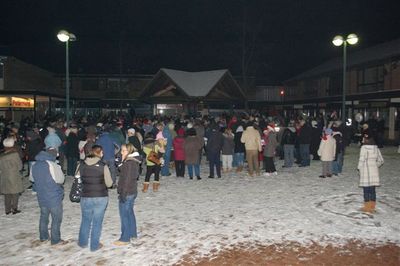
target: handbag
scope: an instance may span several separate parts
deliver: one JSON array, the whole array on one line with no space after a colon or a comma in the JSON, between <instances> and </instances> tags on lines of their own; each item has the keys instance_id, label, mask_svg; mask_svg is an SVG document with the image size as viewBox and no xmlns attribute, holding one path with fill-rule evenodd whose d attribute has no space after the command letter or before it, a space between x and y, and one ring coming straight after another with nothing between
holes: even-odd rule
<instances>
[{"instance_id":1,"label":"handbag","mask_svg":"<svg viewBox=\"0 0 400 266\"><path fill-rule=\"evenodd\" d=\"M78 165L75 175L74 179L70 192L69 197L71 202L78 203L80 202L81 195L82 193L83 187L80 176L80 165Z\"/></svg>"},{"instance_id":2,"label":"handbag","mask_svg":"<svg viewBox=\"0 0 400 266\"><path fill-rule=\"evenodd\" d=\"M151 150L147 156L147 160L157 165L160 165L161 163L157 153L156 153L154 149L155 149L155 147L154 145L152 150Z\"/></svg>"}]
</instances>

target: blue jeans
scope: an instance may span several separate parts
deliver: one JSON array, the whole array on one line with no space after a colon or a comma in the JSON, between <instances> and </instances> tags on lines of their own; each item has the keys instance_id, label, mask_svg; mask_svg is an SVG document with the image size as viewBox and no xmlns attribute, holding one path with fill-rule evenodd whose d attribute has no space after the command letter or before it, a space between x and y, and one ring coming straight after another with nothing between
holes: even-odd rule
<instances>
[{"instance_id":1,"label":"blue jeans","mask_svg":"<svg viewBox=\"0 0 400 266\"><path fill-rule=\"evenodd\" d=\"M372 201L376 201L376 195L375 186L371 186L369 187L363 187L364 197L364 201L367 202Z\"/></svg>"},{"instance_id":2,"label":"blue jeans","mask_svg":"<svg viewBox=\"0 0 400 266\"><path fill-rule=\"evenodd\" d=\"M288 144L284 144L283 148L284 150L284 166L287 167L292 167L294 163L294 155L295 147L294 143L293 145Z\"/></svg>"},{"instance_id":3,"label":"blue jeans","mask_svg":"<svg viewBox=\"0 0 400 266\"><path fill-rule=\"evenodd\" d=\"M232 166L241 167L244 165L244 153L234 153L234 159L235 165Z\"/></svg>"},{"instance_id":4,"label":"blue jeans","mask_svg":"<svg viewBox=\"0 0 400 266\"><path fill-rule=\"evenodd\" d=\"M332 165L333 174L337 174L342 173L343 163L343 161L344 157L343 152L342 152L337 155L337 160L332 162L334 163Z\"/></svg>"},{"instance_id":5,"label":"blue jeans","mask_svg":"<svg viewBox=\"0 0 400 266\"><path fill-rule=\"evenodd\" d=\"M189 177L193 177L193 166L194 168L195 174L196 176L200 176L200 169L199 164L193 164L195 165L189 164L188 163L187 167L189 175Z\"/></svg>"},{"instance_id":6,"label":"blue jeans","mask_svg":"<svg viewBox=\"0 0 400 266\"><path fill-rule=\"evenodd\" d=\"M113 159L109 159L111 160L105 160L106 163L109 168L111 176L113 183L114 185L116 182L116 174L117 176L116 169L115 160Z\"/></svg>"},{"instance_id":7,"label":"blue jeans","mask_svg":"<svg viewBox=\"0 0 400 266\"><path fill-rule=\"evenodd\" d=\"M167 149L163 156L164 160L164 164L161 169L161 175L164 176L169 176L170 174L169 168L171 155L171 149Z\"/></svg>"},{"instance_id":8,"label":"blue jeans","mask_svg":"<svg viewBox=\"0 0 400 266\"><path fill-rule=\"evenodd\" d=\"M79 246L84 247L88 246L89 232L90 234L90 251L96 251L99 247L99 243L102 227L103 220L105 212L108 202L108 197L81 197L80 203L81 207L82 219L79 234L79 238L78 242Z\"/></svg>"},{"instance_id":9,"label":"blue jeans","mask_svg":"<svg viewBox=\"0 0 400 266\"><path fill-rule=\"evenodd\" d=\"M137 194L132 194L134 195L130 195L126 196L126 198L125 202L123 202L119 201L119 210L121 225L121 236L119 240L120 241L125 242L129 242L131 238L137 238L137 233L136 220L134 212L134 202L137 196Z\"/></svg>"},{"instance_id":10,"label":"blue jeans","mask_svg":"<svg viewBox=\"0 0 400 266\"><path fill-rule=\"evenodd\" d=\"M310 166L310 144L299 144L300 153L301 161L301 166Z\"/></svg>"},{"instance_id":11,"label":"blue jeans","mask_svg":"<svg viewBox=\"0 0 400 266\"><path fill-rule=\"evenodd\" d=\"M61 239L61 235L60 230L62 220L63 212L63 206L61 201L58 206L52 208L44 207L40 207L40 217L39 226L40 240L43 241L48 240L49 238L48 226L49 222L49 216L50 214L52 218L51 227L51 244L53 245L59 243Z\"/></svg>"},{"instance_id":12,"label":"blue jeans","mask_svg":"<svg viewBox=\"0 0 400 266\"><path fill-rule=\"evenodd\" d=\"M78 158L72 157L68 157L67 160L67 175L70 176L75 176L75 170L76 172Z\"/></svg>"}]
</instances>

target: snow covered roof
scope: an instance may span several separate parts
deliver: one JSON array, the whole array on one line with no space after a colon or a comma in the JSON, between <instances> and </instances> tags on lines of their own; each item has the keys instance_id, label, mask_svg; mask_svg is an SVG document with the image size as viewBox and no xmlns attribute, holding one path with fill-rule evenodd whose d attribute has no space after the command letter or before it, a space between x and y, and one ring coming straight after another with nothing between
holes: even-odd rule
<instances>
[{"instance_id":1,"label":"snow covered roof","mask_svg":"<svg viewBox=\"0 0 400 266\"><path fill-rule=\"evenodd\" d=\"M206 97L215 88L220 86L226 89L232 90L232 96L240 94L241 97L245 97L240 87L227 69L215 70L210 71L192 72L183 71L164 68L161 68L148 85L142 92L141 96L150 95L162 87L159 80L172 82L186 97Z\"/></svg>"},{"instance_id":2,"label":"snow covered roof","mask_svg":"<svg viewBox=\"0 0 400 266\"><path fill-rule=\"evenodd\" d=\"M375 46L358 51L352 53L348 48L347 62L347 66L350 67L370 62L378 61L397 56L400 56L400 38L395 40L388 42L383 43ZM329 72L338 70L342 69L343 57L337 57L326 62L316 67L302 73L286 81L286 82L296 80L302 79L315 76Z\"/></svg>"}]
</instances>

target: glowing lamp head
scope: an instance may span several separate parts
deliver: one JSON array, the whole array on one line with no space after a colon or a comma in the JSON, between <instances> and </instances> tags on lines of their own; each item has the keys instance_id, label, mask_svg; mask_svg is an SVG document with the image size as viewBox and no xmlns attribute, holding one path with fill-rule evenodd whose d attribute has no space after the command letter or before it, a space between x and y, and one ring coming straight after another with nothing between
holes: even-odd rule
<instances>
[{"instance_id":1,"label":"glowing lamp head","mask_svg":"<svg viewBox=\"0 0 400 266\"><path fill-rule=\"evenodd\" d=\"M67 42L70 38L70 37L67 31L63 30L62 30L58 32L57 37L61 42Z\"/></svg>"},{"instance_id":2,"label":"glowing lamp head","mask_svg":"<svg viewBox=\"0 0 400 266\"><path fill-rule=\"evenodd\" d=\"M280 93L281 96L285 95L284 94L284 90L281 90Z\"/></svg>"},{"instance_id":3,"label":"glowing lamp head","mask_svg":"<svg viewBox=\"0 0 400 266\"><path fill-rule=\"evenodd\" d=\"M346 40L350 45L354 45L354 44L358 43L358 36L355 34L350 34L347 36L347 40Z\"/></svg>"},{"instance_id":4,"label":"glowing lamp head","mask_svg":"<svg viewBox=\"0 0 400 266\"><path fill-rule=\"evenodd\" d=\"M341 46L344 42L344 40L342 36L338 35L334 37L332 41L332 43L336 46Z\"/></svg>"},{"instance_id":5,"label":"glowing lamp head","mask_svg":"<svg viewBox=\"0 0 400 266\"><path fill-rule=\"evenodd\" d=\"M76 36L72 33L70 33L65 30L62 30L58 32L57 37L61 42L74 41L76 40Z\"/></svg>"}]
</instances>

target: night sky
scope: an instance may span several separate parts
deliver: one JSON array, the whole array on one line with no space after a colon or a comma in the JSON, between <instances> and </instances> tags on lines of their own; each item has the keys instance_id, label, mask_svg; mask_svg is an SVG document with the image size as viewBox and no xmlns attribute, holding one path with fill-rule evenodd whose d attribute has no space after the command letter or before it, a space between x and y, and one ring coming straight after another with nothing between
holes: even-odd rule
<instances>
[{"instance_id":1,"label":"night sky","mask_svg":"<svg viewBox=\"0 0 400 266\"><path fill-rule=\"evenodd\" d=\"M0 55L11 55L54 72L63 73L65 61L65 45L57 40L56 34L59 30L66 29L75 34L79 40L71 45L71 72L86 74L109 74L116 73L153 74L162 67L191 71L200 71L227 68L235 75L241 75L242 63L243 32L246 32L246 50L247 74L256 76L259 84L274 85L301 72L317 65L330 58L341 56L341 49L333 46L331 40L335 34L356 32L360 38L360 45L350 48L349 52L394 39L400 38L400 1L336 0L278 0L274 1L196 0L175 1L171 0L129 0L123 1L107 0L43 0L9 1L1 0L0 5L1 14L0 23Z\"/></svg>"}]
</instances>

